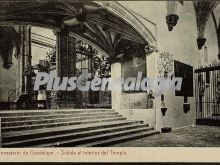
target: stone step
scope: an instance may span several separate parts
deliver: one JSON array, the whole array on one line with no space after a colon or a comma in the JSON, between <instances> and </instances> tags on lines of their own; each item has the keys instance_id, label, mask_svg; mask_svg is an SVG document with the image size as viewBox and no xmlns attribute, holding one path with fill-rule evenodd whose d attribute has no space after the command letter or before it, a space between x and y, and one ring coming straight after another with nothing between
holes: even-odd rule
<instances>
[{"instance_id":1,"label":"stone step","mask_svg":"<svg viewBox=\"0 0 220 165\"><path fill-rule=\"evenodd\" d=\"M77 117L73 116L62 118L59 117L61 116L56 116L56 118L48 119L43 119L39 118L38 120L28 120L18 121L6 122L2 122L2 127L6 127L19 126L26 126L40 124L48 124L60 122L65 122L76 121L80 121L96 119L102 119L113 118L122 117L122 115L121 115L115 114L117 115L103 115L89 116Z\"/></svg>"},{"instance_id":2,"label":"stone step","mask_svg":"<svg viewBox=\"0 0 220 165\"><path fill-rule=\"evenodd\" d=\"M158 133L158 131L154 131L153 127L149 127L149 125L145 124L141 121L130 121L123 117L118 113L111 109L67 109L63 110L35 110L31 111L27 110L9 111L0 111L0 116L2 120L2 147L52 147L91 146L107 146L112 144L137 138L152 135Z\"/></svg>"},{"instance_id":3,"label":"stone step","mask_svg":"<svg viewBox=\"0 0 220 165\"><path fill-rule=\"evenodd\" d=\"M196 124L199 125L203 125L216 126L220 126L220 118L216 118L219 116L214 116L216 117L209 117L196 119Z\"/></svg>"},{"instance_id":4,"label":"stone step","mask_svg":"<svg viewBox=\"0 0 220 165\"><path fill-rule=\"evenodd\" d=\"M24 116L13 116L1 117L2 122L14 122L28 120L28 121L31 120L46 119L50 119L57 118L59 115L59 118L74 117L84 117L88 116L88 117L92 116L109 115L117 115L118 113L113 111L111 112L96 112L88 113L90 112L84 113L67 114L56 114L42 115L38 115L30 116L32 115Z\"/></svg>"},{"instance_id":5,"label":"stone step","mask_svg":"<svg viewBox=\"0 0 220 165\"><path fill-rule=\"evenodd\" d=\"M147 130L148 131L149 131L149 127L144 127L146 128L134 128L132 129L119 131L113 132L97 135L88 136L81 138L66 140L61 141L57 142L50 143L37 145L32 147L64 147L68 146L68 147L72 146L76 146L81 145L87 143L96 142L108 139L117 138L121 137L122 136L128 136L128 137L127 141L132 134L134 134L135 135L139 133L142 133L146 135ZM143 133L144 131L145 133Z\"/></svg>"},{"instance_id":6,"label":"stone step","mask_svg":"<svg viewBox=\"0 0 220 165\"><path fill-rule=\"evenodd\" d=\"M51 110L16 110L4 111L0 111L0 115L1 117L14 116L20 117L23 116L28 116L41 115L64 114L68 114L85 113L102 112L114 112L114 110L110 109L67 109L57 110L53 110L49 109Z\"/></svg>"},{"instance_id":7,"label":"stone step","mask_svg":"<svg viewBox=\"0 0 220 165\"><path fill-rule=\"evenodd\" d=\"M134 121L121 120L117 121L107 121L109 122L104 121L99 123L91 123L87 124L70 126L66 126L51 128L38 129L28 130L13 132L6 132L2 134L3 145L6 142L18 141L21 140L34 138L38 138L46 136L53 136L71 133L75 132L87 131L101 129L105 129L115 127L132 125L143 124L143 122L141 121Z\"/></svg>"},{"instance_id":8,"label":"stone step","mask_svg":"<svg viewBox=\"0 0 220 165\"><path fill-rule=\"evenodd\" d=\"M110 117L106 119L101 119L87 120L79 121L63 122L50 123L48 124L49 123L43 124L36 124L20 126L14 126L4 127L2 128L2 132L15 131L21 131L26 130L39 129L53 127L57 127L71 125L77 125L82 124L95 123L109 121L115 121L122 120L126 120L126 118L120 117Z\"/></svg>"},{"instance_id":9,"label":"stone step","mask_svg":"<svg viewBox=\"0 0 220 165\"><path fill-rule=\"evenodd\" d=\"M58 141L62 141L70 139L82 138L88 136L92 136L102 134L110 133L118 131L129 130L131 129L147 127L148 130L152 130L154 128L152 127L148 127L148 125L146 124L135 124L137 125L115 126L117 127L104 128L86 131L76 132L69 133L65 134L61 134L53 136L48 136L44 137L34 138L22 140L5 143L4 142L3 147L26 147L35 145L39 145L39 144L43 145L43 144L47 145L49 143L53 143L51 144L58 143L60 142Z\"/></svg>"},{"instance_id":10,"label":"stone step","mask_svg":"<svg viewBox=\"0 0 220 165\"><path fill-rule=\"evenodd\" d=\"M119 143L128 141L137 139L157 134L161 133L159 131L151 130L149 131L143 131L136 133L128 135L124 135L119 137L110 138L99 141L91 142L84 144L80 145L76 145L76 147L103 147L108 146Z\"/></svg>"},{"instance_id":11,"label":"stone step","mask_svg":"<svg viewBox=\"0 0 220 165\"><path fill-rule=\"evenodd\" d=\"M214 113L216 114L212 114L212 116L220 116L220 113Z\"/></svg>"}]
</instances>

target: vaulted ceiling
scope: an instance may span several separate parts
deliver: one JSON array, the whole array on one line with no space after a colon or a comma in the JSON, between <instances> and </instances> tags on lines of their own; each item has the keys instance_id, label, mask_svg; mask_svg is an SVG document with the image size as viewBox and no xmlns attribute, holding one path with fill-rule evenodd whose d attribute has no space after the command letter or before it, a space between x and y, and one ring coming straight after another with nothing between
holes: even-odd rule
<instances>
[{"instance_id":1,"label":"vaulted ceiling","mask_svg":"<svg viewBox=\"0 0 220 165\"><path fill-rule=\"evenodd\" d=\"M99 3L93 2L62 1L45 1L37 0L25 1L27 0L12 1L4 1L0 3L0 24L7 25L13 25L17 24L26 25L33 25L46 27L51 28L55 30L59 30L63 28L67 28L70 32L83 38L89 41L94 44L102 50L107 54L111 56L117 55L121 51L117 52L115 51L120 49L116 46L118 46L120 42L125 41L128 43L127 46L140 45L148 45L149 43L143 35L134 27L136 23L132 25L126 20L116 14L111 12L107 8L100 5ZM143 26L141 30L144 32L147 28Z\"/></svg>"}]
</instances>

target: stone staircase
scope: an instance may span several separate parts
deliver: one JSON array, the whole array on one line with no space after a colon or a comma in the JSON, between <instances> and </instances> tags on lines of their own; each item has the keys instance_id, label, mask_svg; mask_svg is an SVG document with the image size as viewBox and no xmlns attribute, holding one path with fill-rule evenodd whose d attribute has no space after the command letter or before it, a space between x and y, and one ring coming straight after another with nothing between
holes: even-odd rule
<instances>
[{"instance_id":1,"label":"stone staircase","mask_svg":"<svg viewBox=\"0 0 220 165\"><path fill-rule=\"evenodd\" d=\"M66 147L79 146L83 147L96 146L109 146L112 144L148 136L160 133L141 121L130 121L123 117L112 109L80 109L82 110L75 109L63 110L28 110L0 111L2 139L2 147L50 147Z\"/></svg>"}]
</instances>

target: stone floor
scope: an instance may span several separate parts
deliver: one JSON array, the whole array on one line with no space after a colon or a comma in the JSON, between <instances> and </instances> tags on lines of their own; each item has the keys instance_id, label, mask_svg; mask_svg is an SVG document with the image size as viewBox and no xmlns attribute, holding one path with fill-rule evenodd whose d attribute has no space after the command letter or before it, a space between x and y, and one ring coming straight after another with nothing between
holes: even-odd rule
<instances>
[{"instance_id":1,"label":"stone floor","mask_svg":"<svg viewBox=\"0 0 220 165\"><path fill-rule=\"evenodd\" d=\"M180 129L175 130L170 133L163 133L148 137L135 140L122 143L114 145L111 146L116 147L220 147L220 127L208 126L196 126L194 127L188 127Z\"/></svg>"}]
</instances>

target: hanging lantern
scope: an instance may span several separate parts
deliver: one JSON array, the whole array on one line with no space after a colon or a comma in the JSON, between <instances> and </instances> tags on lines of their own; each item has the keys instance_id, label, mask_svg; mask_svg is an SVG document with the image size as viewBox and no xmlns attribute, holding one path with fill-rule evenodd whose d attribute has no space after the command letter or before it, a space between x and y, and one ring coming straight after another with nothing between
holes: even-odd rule
<instances>
[{"instance_id":1,"label":"hanging lantern","mask_svg":"<svg viewBox=\"0 0 220 165\"><path fill-rule=\"evenodd\" d=\"M171 31L172 31L173 27L176 26L177 22L179 18L179 17L176 13L177 7L177 3L179 2L175 1L166 1L167 5L167 11L166 22L168 26L168 30Z\"/></svg>"},{"instance_id":2,"label":"hanging lantern","mask_svg":"<svg viewBox=\"0 0 220 165\"><path fill-rule=\"evenodd\" d=\"M162 102L161 105L161 110L162 116L165 116L167 109L167 107L166 107L164 102Z\"/></svg>"},{"instance_id":3,"label":"hanging lantern","mask_svg":"<svg viewBox=\"0 0 220 165\"><path fill-rule=\"evenodd\" d=\"M205 45L206 39L205 37L204 39L205 28L208 21L210 15L213 10L218 4L219 2L214 0L212 1L200 0L202 1L193 1L194 8L196 16L197 26L198 36L197 41L197 45L199 50Z\"/></svg>"},{"instance_id":4,"label":"hanging lantern","mask_svg":"<svg viewBox=\"0 0 220 165\"><path fill-rule=\"evenodd\" d=\"M188 102L188 96L184 96L184 98L183 109L184 113L188 113L190 110L190 104Z\"/></svg>"},{"instance_id":5,"label":"hanging lantern","mask_svg":"<svg viewBox=\"0 0 220 165\"><path fill-rule=\"evenodd\" d=\"M165 116L167 109L167 108L164 101L164 95L162 93L161 98L161 110L162 116Z\"/></svg>"},{"instance_id":6,"label":"hanging lantern","mask_svg":"<svg viewBox=\"0 0 220 165\"><path fill-rule=\"evenodd\" d=\"M206 39L207 38L202 37L198 37L197 40L197 45L199 50L205 45Z\"/></svg>"}]
</instances>

